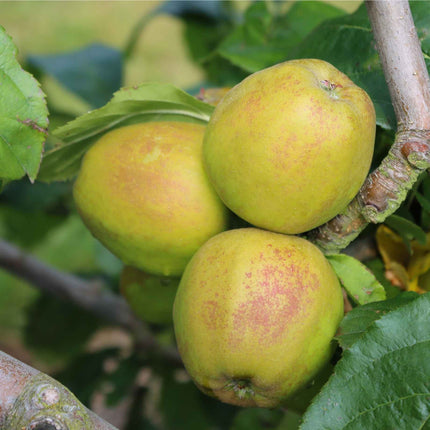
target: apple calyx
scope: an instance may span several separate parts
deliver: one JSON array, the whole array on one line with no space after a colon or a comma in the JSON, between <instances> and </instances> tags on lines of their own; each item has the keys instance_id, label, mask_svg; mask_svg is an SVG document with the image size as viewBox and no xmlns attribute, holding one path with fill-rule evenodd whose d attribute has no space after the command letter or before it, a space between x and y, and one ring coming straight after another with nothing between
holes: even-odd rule
<instances>
[{"instance_id":1,"label":"apple calyx","mask_svg":"<svg viewBox=\"0 0 430 430\"><path fill-rule=\"evenodd\" d=\"M256 392L253 390L251 381L249 379L245 379L234 379L225 386L226 391L233 391L237 397L241 400L246 399L253 398Z\"/></svg>"}]
</instances>

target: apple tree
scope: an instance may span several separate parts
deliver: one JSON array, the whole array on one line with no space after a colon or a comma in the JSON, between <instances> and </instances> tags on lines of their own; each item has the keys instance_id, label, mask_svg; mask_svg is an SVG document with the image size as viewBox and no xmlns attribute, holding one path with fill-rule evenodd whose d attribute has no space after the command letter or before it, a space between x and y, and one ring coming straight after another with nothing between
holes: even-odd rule
<instances>
[{"instance_id":1,"label":"apple tree","mask_svg":"<svg viewBox=\"0 0 430 430\"><path fill-rule=\"evenodd\" d=\"M154 4L154 10L141 16L122 50L102 44L86 45L77 51L28 56L18 61L16 42L0 27L0 326L22 317L18 342L17 333L5 330L0 342L0 427L3 429L430 429L430 2L368 0L351 13L325 2L250 2L239 7L234 1L168 1ZM186 263L208 238L222 231L251 226L248 222L224 207L211 232L190 247L186 239L209 225L208 215L199 227L189 208L184 212L171 202L185 194L179 169L173 175L178 186L165 202L163 185L170 177L157 178L151 190L160 203L155 208L160 214L149 230L161 230L164 242L134 246L138 237L136 227L146 219L140 208L134 213L112 207L132 194L134 200L145 201L135 173L122 174L132 163L121 161L131 137L115 140L110 162L96 155L84 178L79 177L79 190L74 184L101 139L129 125L128 131L150 126L152 135L161 135L167 124L181 124L180 130L197 130L199 143L217 106L229 90L251 74L288 60L317 59L332 64L367 93L374 105L376 133L370 169L360 173L366 178L354 198L327 222L298 233L324 253L321 264L335 274L338 301L321 318L335 315L343 299L342 321L335 321L330 356L292 395L266 404L268 408L244 408L228 404L231 394L200 386L204 395L193 382L177 349L171 310L179 283L181 288L192 279L189 273L179 282ZM179 88L168 82L145 82L129 87L124 86L124 66L136 56L139 37L155 16L171 15L182 22L184 43L190 58L201 70L204 79L192 88ZM87 106L87 111L78 113L52 102L51 87L45 85L47 77ZM117 178L117 193L91 195L100 178ZM280 355L261 359L251 351L249 360L266 373L273 364L288 361ZM198 271L206 265L211 281L222 278L222 269L210 257L192 269ZM233 387L239 396L249 395L248 374ZM181 329L183 352L188 327L196 326L194 316ZM321 168L335 178L339 170L323 160ZM228 247L229 257L222 265L230 264L243 250L233 252L234 244ZM181 247L168 242L180 227ZM189 308L200 302L185 299L175 309ZM315 323L305 340L312 345L318 329ZM221 312L214 304L204 318L216 318ZM306 367L313 357L306 355L294 365ZM174 213L175 225L168 224L164 214ZM182 153L175 160L175 169L184 166ZM261 136L268 136L272 121L264 125ZM118 245L119 229L129 235ZM364 147L366 131L355 137ZM299 190L301 177L290 178ZM204 369L204 360L192 364L195 368ZM264 406L265 403L245 402L245 406ZM323 183L313 184L324 196ZM267 209L258 200L263 219ZM241 324L258 325L259 321L242 321ZM144 162L153 161L154 153L147 155ZM222 163L227 150L217 155ZM179 130L170 131L179 140Z\"/></svg>"}]
</instances>

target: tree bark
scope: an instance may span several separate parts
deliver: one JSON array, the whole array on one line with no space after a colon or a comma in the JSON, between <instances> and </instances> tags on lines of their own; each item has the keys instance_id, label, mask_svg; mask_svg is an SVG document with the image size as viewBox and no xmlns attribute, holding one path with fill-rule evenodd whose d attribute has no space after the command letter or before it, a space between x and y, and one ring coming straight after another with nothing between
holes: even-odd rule
<instances>
[{"instance_id":1,"label":"tree bark","mask_svg":"<svg viewBox=\"0 0 430 430\"><path fill-rule=\"evenodd\" d=\"M420 174L430 167L430 80L408 2L404 0L381 0L373 1L367 0L366 4L374 36L397 120L397 132L395 140L388 154L377 169L369 175L357 196L343 212L324 225L310 232L307 237L315 243L326 253L335 253L340 251L356 238L369 223L381 223L398 209Z\"/></svg>"},{"instance_id":2,"label":"tree bark","mask_svg":"<svg viewBox=\"0 0 430 430\"><path fill-rule=\"evenodd\" d=\"M4 430L16 430L20 429L31 430L117 430L117 429L83 406L69 390L53 379L29 366L0 351L0 428Z\"/></svg>"}]
</instances>

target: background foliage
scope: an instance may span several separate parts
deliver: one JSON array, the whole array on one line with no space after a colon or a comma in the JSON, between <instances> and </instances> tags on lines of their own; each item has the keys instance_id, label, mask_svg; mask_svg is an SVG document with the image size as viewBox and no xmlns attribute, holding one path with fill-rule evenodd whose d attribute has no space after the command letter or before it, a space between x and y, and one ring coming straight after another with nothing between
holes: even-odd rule
<instances>
[{"instance_id":1,"label":"background foliage","mask_svg":"<svg viewBox=\"0 0 430 430\"><path fill-rule=\"evenodd\" d=\"M252 72L287 59L313 57L331 62L369 92L376 108L378 126L374 165L378 164L389 148L397 126L364 6L348 2L254 2L246 3L228 2L174 1L128 3L37 3L37 19L27 19L35 13L27 3L0 3L0 22L13 41L3 31L1 40L11 53L1 53L0 72L12 81L23 78L26 94L35 94L34 110L24 112L17 101L22 93L11 84L0 94L0 112L17 112L8 123L0 122L0 129L12 130L10 140L23 129L18 114L30 117L38 125L23 132L32 133L26 140L33 150L31 157L18 144L13 154L1 151L0 174L4 189L0 196L0 235L54 266L88 279L99 276L116 293L123 264L92 238L76 214L70 191L82 155L101 132L121 124L164 117L205 123L214 108L193 98L202 87L232 86ZM355 307L343 321L335 357L336 371L306 413L301 428L370 428L379 421L395 428L401 410L412 428L424 428L430 415L429 406L429 296L422 293L430 289L427 279L430 263L427 231L430 227L430 180L423 176L397 213L388 219L383 230L370 227L362 234L375 242L380 252L364 262L371 272L352 257L334 256L331 261ZM106 405L114 411L122 429L296 429L309 401L331 373L331 368L299 397L288 410L240 409L220 403L199 393L182 369L160 361L148 351L136 350L128 334L110 327L71 305L40 294L27 285L0 270L0 348L50 374L70 388L84 404L108 414ZM430 3L410 2L426 61L429 66ZM172 325L149 325L161 344L173 345ZM23 74L15 58L14 45L19 47L18 62L40 81L48 104L29 75ZM49 134L43 149L40 129L47 127L47 109L49 113ZM81 16L79 20L62 21L67 16ZM130 89L117 92L124 85Z\"/></svg>"}]
</instances>

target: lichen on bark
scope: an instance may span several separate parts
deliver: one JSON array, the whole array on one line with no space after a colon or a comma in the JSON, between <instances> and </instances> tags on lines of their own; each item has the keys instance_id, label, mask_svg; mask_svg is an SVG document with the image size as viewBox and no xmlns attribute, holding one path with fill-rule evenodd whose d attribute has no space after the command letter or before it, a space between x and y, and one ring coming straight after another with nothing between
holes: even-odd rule
<instances>
[{"instance_id":1,"label":"lichen on bark","mask_svg":"<svg viewBox=\"0 0 430 430\"><path fill-rule=\"evenodd\" d=\"M28 380L21 393L16 399L8 414L4 425L3 430L15 430L19 429L34 430L45 428L55 430L91 430L95 428L86 408L80 403L72 393L54 379L42 373L37 373Z\"/></svg>"}]
</instances>

